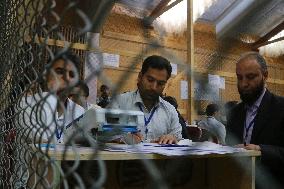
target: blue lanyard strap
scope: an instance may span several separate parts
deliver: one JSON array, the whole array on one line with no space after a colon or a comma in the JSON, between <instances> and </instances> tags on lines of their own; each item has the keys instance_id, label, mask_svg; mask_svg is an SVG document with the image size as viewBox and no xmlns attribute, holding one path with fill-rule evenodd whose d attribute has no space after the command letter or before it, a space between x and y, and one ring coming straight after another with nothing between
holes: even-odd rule
<instances>
[{"instance_id":1,"label":"blue lanyard strap","mask_svg":"<svg viewBox=\"0 0 284 189\"><path fill-rule=\"evenodd\" d=\"M57 140L60 140L61 137L63 132L63 128L59 131L58 127L56 127L56 134Z\"/></svg>"},{"instance_id":2,"label":"blue lanyard strap","mask_svg":"<svg viewBox=\"0 0 284 189\"><path fill-rule=\"evenodd\" d=\"M148 131L148 127L147 127L151 120L155 112L158 107L157 105L153 110L152 108L152 110L148 119L147 119L145 115L144 114L144 119L146 130L145 128L145 133L147 136ZM138 105L140 110L143 112L143 110L141 104L139 103Z\"/></svg>"},{"instance_id":3,"label":"blue lanyard strap","mask_svg":"<svg viewBox=\"0 0 284 189\"><path fill-rule=\"evenodd\" d=\"M57 123L56 124L56 128L55 132L57 140L61 140L60 139L63 133L64 127L63 125L63 128L61 130L57 127L59 127ZM60 121L61 121L61 120L60 119Z\"/></svg>"},{"instance_id":4,"label":"blue lanyard strap","mask_svg":"<svg viewBox=\"0 0 284 189\"><path fill-rule=\"evenodd\" d=\"M250 129L254 124L256 117L256 115L253 120L249 123L248 127L247 128L246 121L245 119L245 132L246 130L245 134L244 143L248 136L248 133Z\"/></svg>"},{"instance_id":5,"label":"blue lanyard strap","mask_svg":"<svg viewBox=\"0 0 284 189\"><path fill-rule=\"evenodd\" d=\"M256 107L257 109L256 109L253 111L251 116L255 116L254 117L250 123L249 123L247 127L246 120L246 118L244 123L245 127L245 131L244 144L246 142L248 135L248 133L252 126L253 126L256 119L257 113L258 107L257 105ZM248 106L246 109L248 110Z\"/></svg>"},{"instance_id":6,"label":"blue lanyard strap","mask_svg":"<svg viewBox=\"0 0 284 189\"><path fill-rule=\"evenodd\" d=\"M83 118L84 114L82 114L82 115L75 119L70 123L66 126L62 126L64 127L59 131L57 123L56 126L56 134L57 140L61 140L59 139L61 138L64 128L67 129L73 125L73 124L77 122L82 118Z\"/></svg>"}]
</instances>

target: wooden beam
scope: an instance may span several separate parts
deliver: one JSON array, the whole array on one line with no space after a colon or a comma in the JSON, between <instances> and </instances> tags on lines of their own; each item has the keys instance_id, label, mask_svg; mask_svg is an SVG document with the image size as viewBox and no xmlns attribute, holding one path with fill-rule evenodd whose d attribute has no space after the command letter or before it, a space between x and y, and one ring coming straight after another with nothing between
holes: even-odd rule
<instances>
[{"instance_id":1,"label":"wooden beam","mask_svg":"<svg viewBox=\"0 0 284 189\"><path fill-rule=\"evenodd\" d=\"M162 0L164 1L160 1L160 2L155 8L149 16L150 17L156 17L156 15L159 15L161 11L162 10L167 6L170 1L171 0Z\"/></svg>"},{"instance_id":2,"label":"wooden beam","mask_svg":"<svg viewBox=\"0 0 284 189\"><path fill-rule=\"evenodd\" d=\"M284 37L279 37L279 38L269 41L265 42L260 44L260 47L271 44L284 40Z\"/></svg>"},{"instance_id":3,"label":"wooden beam","mask_svg":"<svg viewBox=\"0 0 284 189\"><path fill-rule=\"evenodd\" d=\"M147 25L151 25L155 19L161 15L165 12L169 10L176 5L182 1L183 0L177 0L169 5L167 4L171 1L169 0L163 0L165 1L161 1L153 11L145 20Z\"/></svg>"},{"instance_id":4,"label":"wooden beam","mask_svg":"<svg viewBox=\"0 0 284 189\"><path fill-rule=\"evenodd\" d=\"M276 35L283 30L284 30L284 21L281 23L268 33L264 36L254 43L252 45L253 49L256 50L260 47L264 45L263 44L267 43L269 39Z\"/></svg>"},{"instance_id":5,"label":"wooden beam","mask_svg":"<svg viewBox=\"0 0 284 189\"><path fill-rule=\"evenodd\" d=\"M194 35L193 16L193 0L187 0L187 50L188 48L187 55L187 64L189 65L190 71L189 69L187 74L188 84L188 100L187 117L189 122L192 123L192 122L197 114L194 109L194 79L193 75L194 65Z\"/></svg>"}]
</instances>

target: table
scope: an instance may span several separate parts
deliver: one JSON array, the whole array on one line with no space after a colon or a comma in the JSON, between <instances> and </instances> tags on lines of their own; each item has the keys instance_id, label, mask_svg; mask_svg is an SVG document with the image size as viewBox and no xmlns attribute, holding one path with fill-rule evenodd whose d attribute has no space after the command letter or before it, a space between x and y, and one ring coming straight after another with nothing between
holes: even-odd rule
<instances>
[{"instance_id":1,"label":"table","mask_svg":"<svg viewBox=\"0 0 284 189\"><path fill-rule=\"evenodd\" d=\"M106 161L107 165L108 176L105 188L120 188L117 180L116 179L116 170L118 162L123 161L146 159L153 160L157 162L161 160L169 160L174 162L183 159L188 158L192 160L194 167L192 170L192 176L189 182L181 188L189 188L191 187L197 189L220 189L224 188L235 189L255 189L255 158L261 155L259 151L253 151L241 152L230 154L220 154L198 155L179 156L174 157L155 154L136 154L121 152L98 151L98 156L94 156L94 151L92 148L84 147L76 147L76 154L72 150L68 150L63 159L62 151L49 151L48 153L50 157L57 161L59 166L62 160L69 161L77 159L81 161L97 160L99 158ZM59 177L56 176L52 178Z\"/></svg>"}]
</instances>

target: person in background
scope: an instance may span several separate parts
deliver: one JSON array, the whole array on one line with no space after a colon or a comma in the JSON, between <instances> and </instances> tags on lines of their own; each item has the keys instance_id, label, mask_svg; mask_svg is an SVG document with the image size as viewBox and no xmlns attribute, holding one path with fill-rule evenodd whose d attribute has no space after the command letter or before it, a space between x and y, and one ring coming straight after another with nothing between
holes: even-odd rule
<instances>
[{"instance_id":1,"label":"person in background","mask_svg":"<svg viewBox=\"0 0 284 189\"><path fill-rule=\"evenodd\" d=\"M30 96L24 96L18 108L24 116L20 116L19 119L22 126L29 128L25 130L26 134L31 141L35 139L39 142L43 142L54 141L51 137L55 134L57 143L63 143L65 131L70 124L71 123L85 112L84 108L74 102L68 98L69 94L72 89L79 81L79 76L78 72L80 63L79 57L78 57L69 51L58 55L52 60L50 60L46 70L45 86L48 92L37 93Z\"/></svg>"},{"instance_id":2,"label":"person in background","mask_svg":"<svg viewBox=\"0 0 284 189\"><path fill-rule=\"evenodd\" d=\"M257 161L256 172L256 188L259 189L271 188L276 189L284 188L284 135L284 98L273 94L266 88L266 83L268 76L268 71L265 59L258 52L249 52L241 55L236 64L237 86L242 102L232 109L227 124L227 144L233 145L250 150L256 150L261 152L261 162Z\"/></svg>"},{"instance_id":3,"label":"person in background","mask_svg":"<svg viewBox=\"0 0 284 189\"><path fill-rule=\"evenodd\" d=\"M206 118L198 122L198 125L199 127L208 131L214 136L217 137L218 143L225 145L226 130L225 126L219 121L215 118L219 116L219 106L216 104L209 104L206 108Z\"/></svg>"},{"instance_id":4,"label":"person in background","mask_svg":"<svg viewBox=\"0 0 284 189\"><path fill-rule=\"evenodd\" d=\"M73 88L76 86L79 81L80 58L76 55L70 52L72 51L68 51L60 55L53 60L51 66L48 70L46 78L47 78L47 85L48 91L52 92L56 94L59 100L57 103L56 114L57 127L56 132L57 141L62 143L64 136L61 137L62 132L68 129L69 124L74 120L83 114L85 111L83 107L77 104L70 99L68 97ZM60 131L59 125L64 126Z\"/></svg>"},{"instance_id":5,"label":"person in background","mask_svg":"<svg viewBox=\"0 0 284 189\"><path fill-rule=\"evenodd\" d=\"M106 85L101 85L100 89L100 93L101 95L97 100L97 105L103 108L104 108L109 104L111 100L110 95L110 90L108 86Z\"/></svg>"},{"instance_id":6,"label":"person in background","mask_svg":"<svg viewBox=\"0 0 284 189\"><path fill-rule=\"evenodd\" d=\"M155 55L153 55L146 58L142 64L142 68L138 76L137 85L138 89L134 91L121 94L116 97L112 102L111 107L117 109L130 110L141 111L145 114L144 117L145 123L144 127L140 128L141 132L136 137L137 142L143 141L163 143L163 144L170 143L168 144L177 143L182 137L181 132L182 128L179 122L177 111L175 109L171 104L161 98L162 94L167 82L171 75L172 68L169 61L163 57Z\"/></svg>"},{"instance_id":7,"label":"person in background","mask_svg":"<svg viewBox=\"0 0 284 189\"><path fill-rule=\"evenodd\" d=\"M81 81L71 90L69 97L72 100L76 103L83 107L86 111L87 110L91 108L101 108L101 107L95 104L91 104L88 102L89 92L89 88L87 84L85 82Z\"/></svg>"},{"instance_id":8,"label":"person in background","mask_svg":"<svg viewBox=\"0 0 284 189\"><path fill-rule=\"evenodd\" d=\"M31 95L28 93L24 96L17 105L16 110L18 112L16 120L18 121L16 127L17 135L26 137L20 137L25 140L19 145L26 145L26 143L65 143L66 139L64 136L68 126L72 127L74 125L70 125L73 121L84 113L84 108L74 102L68 98L70 90L74 87L79 80L79 66L80 62L78 57L69 51L56 55L54 59L49 61L49 63L46 68L44 84L48 92L39 92ZM17 173L17 177L14 180L16 188L27 188L28 179L32 179L28 165L22 162L33 162L27 154L23 154L23 151L16 151L15 155L21 159L16 163L15 168Z\"/></svg>"},{"instance_id":9,"label":"person in background","mask_svg":"<svg viewBox=\"0 0 284 189\"><path fill-rule=\"evenodd\" d=\"M90 105L87 101L89 94L89 87L82 81L80 81L70 92L69 97L71 100L83 107L85 108L83 109L88 109L88 108Z\"/></svg>"},{"instance_id":10,"label":"person in background","mask_svg":"<svg viewBox=\"0 0 284 189\"><path fill-rule=\"evenodd\" d=\"M227 123L227 121L230 116L230 113L233 108L238 104L238 101L229 101L225 103L224 106L222 117L222 122L225 126Z\"/></svg>"},{"instance_id":11,"label":"person in background","mask_svg":"<svg viewBox=\"0 0 284 189\"><path fill-rule=\"evenodd\" d=\"M184 119L178 110L178 105L177 101L174 97L170 96L166 96L164 97L163 98L163 99L170 103L170 104L174 106L178 114L179 122L182 127L182 136L184 139L188 139L189 138L187 132L186 123Z\"/></svg>"}]
</instances>

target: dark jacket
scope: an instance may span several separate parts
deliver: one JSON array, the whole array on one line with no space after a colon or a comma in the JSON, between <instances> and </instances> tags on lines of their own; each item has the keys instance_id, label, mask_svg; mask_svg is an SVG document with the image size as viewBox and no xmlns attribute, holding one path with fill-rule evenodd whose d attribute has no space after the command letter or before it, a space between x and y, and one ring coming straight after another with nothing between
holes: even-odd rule
<instances>
[{"instance_id":1,"label":"dark jacket","mask_svg":"<svg viewBox=\"0 0 284 189\"><path fill-rule=\"evenodd\" d=\"M265 181L262 179L269 179L267 182L270 189L271 187L271 179L272 180L276 179L276 182L280 182L282 186L276 187L272 187L273 188L284 188L284 98L275 95L271 93L267 90L264 96L258 109L257 113L250 143L253 144L260 145L261 149L261 168L265 169L269 174L263 174L263 172L260 173L260 169L257 169L256 177L257 181L257 188L266 188L264 187L258 187L260 186L258 181L260 181L262 186ZM231 115L228 120L227 125L227 134L226 143L232 145L237 144L241 144L243 141L244 121L245 123L246 112L244 103L240 103L231 111Z\"/></svg>"}]
</instances>

